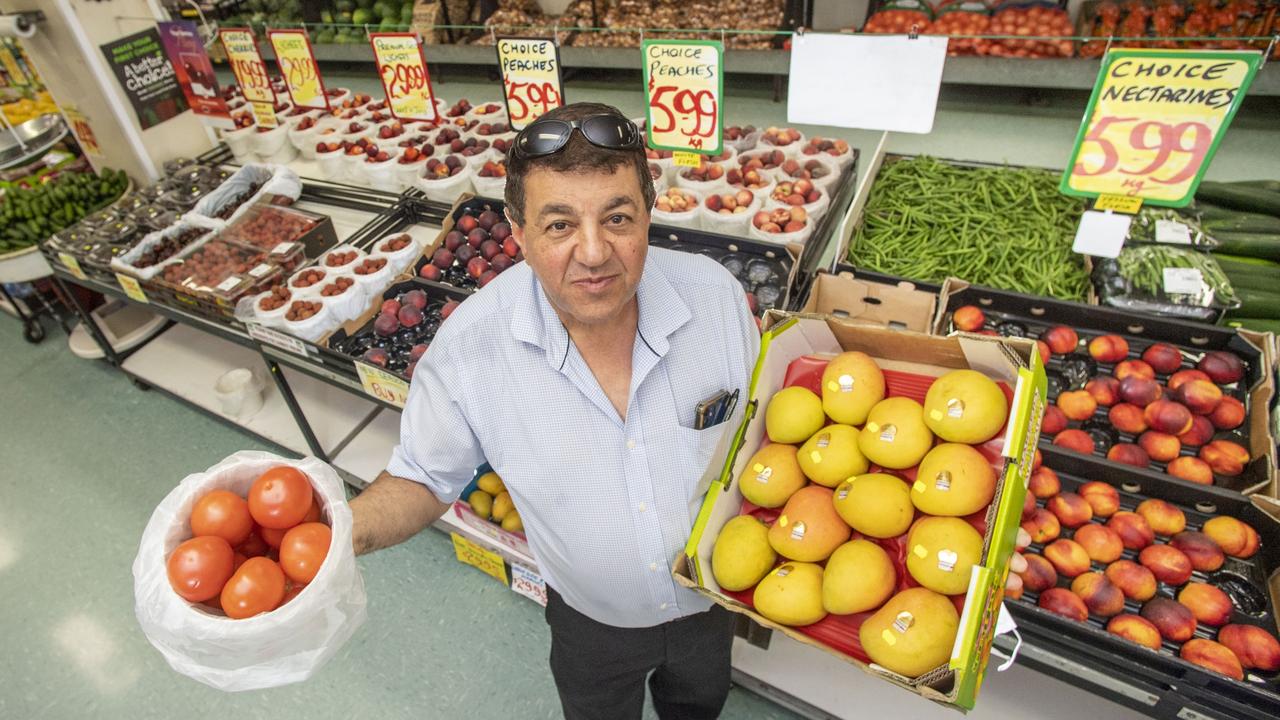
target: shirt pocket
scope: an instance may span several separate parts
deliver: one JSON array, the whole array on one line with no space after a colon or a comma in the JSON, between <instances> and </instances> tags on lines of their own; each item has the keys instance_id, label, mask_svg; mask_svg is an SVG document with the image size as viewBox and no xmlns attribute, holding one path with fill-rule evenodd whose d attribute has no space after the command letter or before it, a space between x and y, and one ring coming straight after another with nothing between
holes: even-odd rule
<instances>
[{"instance_id":1,"label":"shirt pocket","mask_svg":"<svg viewBox=\"0 0 1280 720\"><path fill-rule=\"evenodd\" d=\"M732 424L728 422L723 422L715 426L704 429L694 429L676 425L676 433L681 449L682 460L688 463L686 467L693 469L692 475L696 480L696 484L690 488L689 502L695 510L712 482L719 478L722 470L729 444Z\"/></svg>"}]
</instances>

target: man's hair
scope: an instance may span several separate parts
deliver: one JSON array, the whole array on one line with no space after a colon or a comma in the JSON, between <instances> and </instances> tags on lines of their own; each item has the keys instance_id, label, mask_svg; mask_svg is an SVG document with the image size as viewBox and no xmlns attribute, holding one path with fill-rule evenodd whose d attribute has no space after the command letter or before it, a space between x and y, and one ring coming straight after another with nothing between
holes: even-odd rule
<instances>
[{"instance_id":1,"label":"man's hair","mask_svg":"<svg viewBox=\"0 0 1280 720\"><path fill-rule=\"evenodd\" d=\"M561 173L586 172L614 172L621 168L629 168L636 174L647 211L653 207L656 193L644 149L620 150L599 147L590 142L576 128L565 147L553 154L534 158L517 158L509 151L507 158L507 178L504 197L507 212L512 221L518 225L525 223L525 179L531 170L540 169ZM612 106L599 103L582 102L562 106L542 115L540 119L572 121L603 114L610 114L625 119L625 115Z\"/></svg>"}]
</instances>

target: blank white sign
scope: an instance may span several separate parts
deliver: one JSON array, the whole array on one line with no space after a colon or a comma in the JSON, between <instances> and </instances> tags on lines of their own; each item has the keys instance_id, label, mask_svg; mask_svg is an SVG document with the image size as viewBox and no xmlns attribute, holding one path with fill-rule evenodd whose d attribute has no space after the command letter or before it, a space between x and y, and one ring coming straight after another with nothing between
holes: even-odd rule
<instances>
[{"instance_id":1,"label":"blank white sign","mask_svg":"<svg viewBox=\"0 0 1280 720\"><path fill-rule=\"evenodd\" d=\"M806 33L792 37L788 101L788 122L924 134L932 130L947 47L946 36L923 36L913 39L903 36Z\"/></svg>"}]
</instances>

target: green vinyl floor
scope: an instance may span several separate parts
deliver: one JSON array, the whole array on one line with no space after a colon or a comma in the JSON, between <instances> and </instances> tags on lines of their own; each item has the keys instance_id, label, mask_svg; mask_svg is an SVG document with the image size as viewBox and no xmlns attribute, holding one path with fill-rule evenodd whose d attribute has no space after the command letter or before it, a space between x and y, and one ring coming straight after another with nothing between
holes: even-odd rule
<instances>
[{"instance_id":1,"label":"green vinyl floor","mask_svg":"<svg viewBox=\"0 0 1280 720\"><path fill-rule=\"evenodd\" d=\"M449 538L431 530L400 546L359 559L369 601L369 620L335 658L310 681L284 688L235 694L216 691L175 673L143 636L134 617L131 567L140 535L154 507L185 474L205 469L239 449L271 449L157 392L142 392L103 362L78 359L66 349L65 336L48 322L49 335L40 346L24 343L16 319L0 315L0 720L128 718L132 720L323 719L560 718L559 702L546 663L550 640L540 607L454 559ZM724 712L725 718L791 718L791 713L736 687Z\"/></svg>"}]
</instances>

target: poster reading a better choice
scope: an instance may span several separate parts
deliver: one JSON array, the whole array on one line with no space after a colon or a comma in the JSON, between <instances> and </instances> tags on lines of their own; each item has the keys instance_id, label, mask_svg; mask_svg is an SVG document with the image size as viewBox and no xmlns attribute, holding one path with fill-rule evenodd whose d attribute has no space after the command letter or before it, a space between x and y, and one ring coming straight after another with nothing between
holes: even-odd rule
<instances>
[{"instance_id":1,"label":"poster reading a better choice","mask_svg":"<svg viewBox=\"0 0 1280 720\"><path fill-rule=\"evenodd\" d=\"M174 69L166 54L158 31L154 27L102 45L101 49L133 108L141 127L146 129L170 119L187 110L188 106Z\"/></svg>"}]
</instances>

